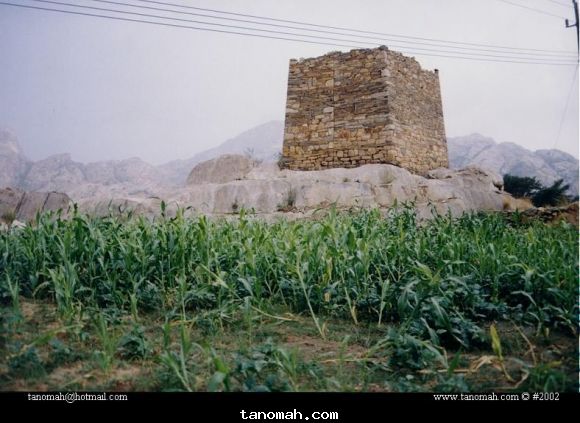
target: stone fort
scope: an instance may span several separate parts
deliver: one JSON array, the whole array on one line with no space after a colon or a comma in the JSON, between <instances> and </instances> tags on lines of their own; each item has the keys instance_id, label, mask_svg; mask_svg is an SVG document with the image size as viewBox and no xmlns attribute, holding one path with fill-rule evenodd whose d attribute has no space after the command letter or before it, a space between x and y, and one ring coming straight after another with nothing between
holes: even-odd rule
<instances>
[{"instance_id":1,"label":"stone fort","mask_svg":"<svg viewBox=\"0 0 580 423\"><path fill-rule=\"evenodd\" d=\"M423 174L432 169L449 166L438 71L423 70L414 58L407 57L383 46L375 49L353 50L347 53L333 52L320 57L290 61L282 161L284 167L295 170L314 170L339 167L353 167L374 163L389 163L405 168L414 173Z\"/></svg>"}]
</instances>

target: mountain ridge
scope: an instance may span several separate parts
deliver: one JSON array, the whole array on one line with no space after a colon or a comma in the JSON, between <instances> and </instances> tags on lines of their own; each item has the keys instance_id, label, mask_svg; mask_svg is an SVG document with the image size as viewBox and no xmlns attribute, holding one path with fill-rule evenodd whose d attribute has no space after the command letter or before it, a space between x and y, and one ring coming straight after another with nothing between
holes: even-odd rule
<instances>
[{"instance_id":1,"label":"mountain ridge","mask_svg":"<svg viewBox=\"0 0 580 423\"><path fill-rule=\"evenodd\" d=\"M226 154L246 154L259 161L275 161L282 148L284 123L280 121L270 121L245 131L215 147L204 151L189 158L175 160L156 166L144 161L138 157L85 163L74 161L68 153L53 155L38 161L29 160L22 150L15 135L5 130L0 130L0 186L10 186L27 190L67 192L74 200L98 195L111 196L155 196L164 190L183 186L193 167L199 163ZM464 136L448 138L450 168L459 169L471 165L481 166L502 174L508 173L520 176L536 176L545 186L560 178L570 185L569 194L578 195L578 159L563 151L554 149L543 149L531 151L520 145L512 142L497 143L494 139L477 133Z\"/></svg>"}]
</instances>

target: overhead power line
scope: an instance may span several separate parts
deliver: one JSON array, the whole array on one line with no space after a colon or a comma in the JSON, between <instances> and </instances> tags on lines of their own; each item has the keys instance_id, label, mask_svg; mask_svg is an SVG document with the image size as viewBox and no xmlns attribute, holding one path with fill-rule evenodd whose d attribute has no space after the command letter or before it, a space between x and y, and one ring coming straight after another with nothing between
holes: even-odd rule
<instances>
[{"instance_id":1,"label":"overhead power line","mask_svg":"<svg viewBox=\"0 0 580 423\"><path fill-rule=\"evenodd\" d=\"M574 52L568 53L560 53L556 52L550 53L543 53L523 51L505 51L498 49L493 49L473 47L457 46L438 43L432 43L417 41L398 40L393 38L382 38L379 36L370 36L351 34L343 32L332 31L304 28L295 26L278 24L245 19L231 18L207 14L182 11L156 7L145 6L109 0L91 0L95 2L127 7L150 10L161 12L173 13L183 15L238 22L249 24L289 29L350 37L361 38L371 40L378 40L386 42L394 42L404 44L409 44L411 48L417 45L422 46L441 47L456 50L461 54L461 50L483 52L529 56L544 56L547 58L568 58L572 55L576 56ZM60 4L64 4L59 2L48 0L33 0L45 3ZM393 44L389 44L394 47L409 47L405 45ZM359 40L353 40L353 42L364 42ZM189 21L193 23L199 23L196 21ZM375 45L376 41L371 44ZM337 40L333 38L330 40Z\"/></svg>"},{"instance_id":2,"label":"overhead power line","mask_svg":"<svg viewBox=\"0 0 580 423\"><path fill-rule=\"evenodd\" d=\"M67 10L2 2L0 4L10 6L37 10L54 12L107 19L156 25L171 27L213 32L230 34L260 38L272 39L307 43L312 44L336 46L354 48L366 48L359 45L348 44L330 43L305 39L273 36L243 32L197 27L171 23L128 18L124 17L103 15ZM470 57L417 52L410 50L402 50L400 52L428 56L481 61L492 62L530 64L557 65L569 66L575 64L570 62L560 62L538 61L527 60L523 61L490 59L475 57ZM308 37L308 36L300 34L292 34L299 37ZM169 18L158 17L162 19L167 19ZM517 59L523 59L518 57Z\"/></svg>"},{"instance_id":3,"label":"overhead power line","mask_svg":"<svg viewBox=\"0 0 580 423\"><path fill-rule=\"evenodd\" d=\"M482 47L488 47L512 50L521 50L541 52L555 52L576 54L574 52L566 51L545 50L541 49L516 47L487 44L454 41L432 38L427 38L380 32L368 31L359 29L343 27L324 25L298 21L281 19L248 14L223 11L215 9L202 8L188 5L179 4L149 0L136 0L141 2L182 8L192 10L198 10L207 12L211 12L235 16L246 17L285 23L296 24L313 27L331 29L366 34L407 39L415 40L430 41L460 45Z\"/></svg>"},{"instance_id":4,"label":"overhead power line","mask_svg":"<svg viewBox=\"0 0 580 423\"><path fill-rule=\"evenodd\" d=\"M526 9L538 13L557 18L562 19L566 19L565 17L558 15L539 9L516 3L506 0L498 0L498 1L514 6Z\"/></svg>"},{"instance_id":5,"label":"overhead power line","mask_svg":"<svg viewBox=\"0 0 580 423\"><path fill-rule=\"evenodd\" d=\"M546 1L557 4L561 6L568 7L573 7L569 4L563 3L559 1L555 0L546 0Z\"/></svg>"},{"instance_id":6,"label":"overhead power line","mask_svg":"<svg viewBox=\"0 0 580 423\"><path fill-rule=\"evenodd\" d=\"M4 2L0 2L0 5L10 6L37 10L55 12L73 15L101 18L119 21L131 22L148 24L178 28L189 29L213 32L247 36L261 38L302 42L311 44L335 46L343 47L360 48L360 46L341 44L317 42L305 40L269 36L254 34L237 32L205 28L195 27L175 24L165 23L154 21L150 21L113 16L101 15L90 13L78 12L67 10L28 5L17 4Z\"/></svg>"},{"instance_id":7,"label":"overhead power line","mask_svg":"<svg viewBox=\"0 0 580 423\"><path fill-rule=\"evenodd\" d=\"M323 42L329 42L348 43L365 48L376 47L381 44L375 42L371 42L314 35L282 31L243 26L231 25L219 23L188 19L172 17L122 10L82 5L72 3L49 0L31 0L37 2L70 7L93 10L101 12L118 13L123 15L136 16L143 18L163 19L184 23L205 25L222 28L253 31L285 36L297 36L315 40L323 40ZM550 57L542 57L538 56L530 58L517 57L505 55L492 54L467 52L417 47L411 47L395 44L389 44L393 47L404 49L415 54L424 54L422 52L451 54L455 55L502 59L531 60L545 62L560 62L569 58ZM114 2L107 2L119 5L127 5L126 3Z\"/></svg>"}]
</instances>

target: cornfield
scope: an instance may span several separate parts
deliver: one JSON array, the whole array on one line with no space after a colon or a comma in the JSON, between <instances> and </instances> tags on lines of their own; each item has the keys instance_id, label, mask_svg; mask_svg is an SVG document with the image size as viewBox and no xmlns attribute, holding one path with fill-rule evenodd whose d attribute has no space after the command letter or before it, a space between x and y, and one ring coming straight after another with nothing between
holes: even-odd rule
<instances>
[{"instance_id":1,"label":"cornfield","mask_svg":"<svg viewBox=\"0 0 580 423\"><path fill-rule=\"evenodd\" d=\"M100 361L105 369L122 356L123 349L145 336L143 330L132 326L130 337L107 343L107 334L118 321L143 322L162 318L165 341L154 361L176 375L180 389L234 389L235 383L229 380L226 361L213 347L192 348L191 332L185 322L197 322L211 314L216 332L249 315L248 331L257 317L271 316L282 324L286 316L300 316L311 323L321 341L332 337L337 321L354 328L371 328L379 334L361 365L370 357L384 357L388 370L420 371L431 368L453 368L446 351L473 351L489 344L488 328L498 322L509 322L531 328L536 336L554 331L572 336L577 333L578 299L578 230L564 223L550 226L539 223L525 223L496 214L470 214L457 219L440 215L427 222L417 222L412 208L402 208L384 217L376 210L339 213L333 210L319 220L265 222L242 211L237 219L184 218L180 212L173 218L162 217L152 221L138 217L94 218L77 213L65 220L55 215L39 215L34 225L0 232L0 302L16 316L23 301L32 300L54 306L61 324L69 328L75 342L84 342L79 336L84 330L101 343ZM189 377L189 360L201 349L214 377L206 385ZM4 323L4 348L13 359L29 352L11 341L14 323ZM180 360L171 351L173 340L171 332L179 324ZM288 389L301 389L295 378L289 378ZM275 347L272 356L292 361ZM290 367L280 364L278 370Z\"/></svg>"}]
</instances>

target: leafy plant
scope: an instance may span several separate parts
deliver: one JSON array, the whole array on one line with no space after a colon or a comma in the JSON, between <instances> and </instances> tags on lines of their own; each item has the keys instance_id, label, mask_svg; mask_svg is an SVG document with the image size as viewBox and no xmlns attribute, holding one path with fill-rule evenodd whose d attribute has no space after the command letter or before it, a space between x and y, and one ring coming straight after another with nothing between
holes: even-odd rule
<instances>
[{"instance_id":1,"label":"leafy plant","mask_svg":"<svg viewBox=\"0 0 580 423\"><path fill-rule=\"evenodd\" d=\"M179 323L179 350L176 352L171 349L170 338L171 340L171 325L168 321L163 325L164 347L164 351L160 357L160 361L167 369L179 382L182 389L191 392L195 390L195 379L194 375L195 367L191 361L192 357L193 347L200 347L191 340L190 331L188 325L183 321Z\"/></svg>"},{"instance_id":2,"label":"leafy plant","mask_svg":"<svg viewBox=\"0 0 580 423\"><path fill-rule=\"evenodd\" d=\"M522 177L514 175L508 174L503 175L504 186L504 190L512 195L517 198L532 197L538 190L542 188L542 184L534 177Z\"/></svg>"},{"instance_id":3,"label":"leafy plant","mask_svg":"<svg viewBox=\"0 0 580 423\"><path fill-rule=\"evenodd\" d=\"M39 356L36 347L28 347L23 351L11 357L8 361L8 366L12 375L14 376L26 378L37 378L45 375L46 371L45 372L44 364Z\"/></svg>"},{"instance_id":4,"label":"leafy plant","mask_svg":"<svg viewBox=\"0 0 580 423\"><path fill-rule=\"evenodd\" d=\"M130 360L139 360L147 358L151 353L152 351L148 341L146 338L143 327L139 325L134 325L130 331L121 337L118 348L119 353L122 358Z\"/></svg>"},{"instance_id":5,"label":"leafy plant","mask_svg":"<svg viewBox=\"0 0 580 423\"><path fill-rule=\"evenodd\" d=\"M208 383L208 390L212 391L221 390L238 390L254 392L288 391L295 389L295 379L299 366L296 355L276 345L269 339L263 344L255 347L246 352L237 353L233 359L233 365L229 366L212 348L211 353L212 361L216 371Z\"/></svg>"},{"instance_id":6,"label":"leafy plant","mask_svg":"<svg viewBox=\"0 0 580 423\"><path fill-rule=\"evenodd\" d=\"M522 389L526 391L537 392L554 392L577 391L578 387L577 381L570 379L565 373L558 369L562 363L556 362L550 362L548 363L543 363L531 368L525 384Z\"/></svg>"},{"instance_id":7,"label":"leafy plant","mask_svg":"<svg viewBox=\"0 0 580 423\"><path fill-rule=\"evenodd\" d=\"M568 201L566 195L565 197L565 193L569 188L569 184L563 185L563 179L556 180L551 186L547 187L543 187L536 192L532 198L533 205L537 207L546 206L554 206L558 205L562 202Z\"/></svg>"},{"instance_id":8,"label":"leafy plant","mask_svg":"<svg viewBox=\"0 0 580 423\"><path fill-rule=\"evenodd\" d=\"M73 350L69 345L57 338L53 338L49 343L50 349L50 366L54 368L59 366L73 362L82 358L82 354L78 352Z\"/></svg>"},{"instance_id":9,"label":"leafy plant","mask_svg":"<svg viewBox=\"0 0 580 423\"><path fill-rule=\"evenodd\" d=\"M102 313L99 313L95 319L94 326L101 348L94 351L94 356L103 371L108 372L113 364L115 355L117 348L117 340L114 333L112 332L106 316Z\"/></svg>"}]
</instances>

